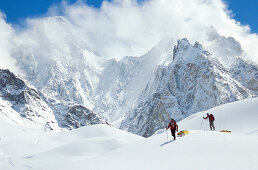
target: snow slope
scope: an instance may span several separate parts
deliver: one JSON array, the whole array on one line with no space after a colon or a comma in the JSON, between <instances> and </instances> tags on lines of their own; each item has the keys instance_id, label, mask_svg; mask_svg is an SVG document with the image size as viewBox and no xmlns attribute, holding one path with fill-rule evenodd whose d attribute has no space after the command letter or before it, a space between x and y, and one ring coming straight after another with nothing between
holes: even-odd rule
<instances>
[{"instance_id":1,"label":"snow slope","mask_svg":"<svg viewBox=\"0 0 258 170\"><path fill-rule=\"evenodd\" d=\"M257 160L258 146L258 113L257 109L258 103L258 98L255 98L223 105L209 110L207 111L214 114L216 121L215 126L216 124L218 130L223 129L227 129L232 130L232 134L219 132L203 131L203 129L208 129L208 124L203 122L203 127L200 126L203 114L203 112L195 114L180 122L179 123L180 130L185 129L190 129L190 134L174 141L169 137L169 141L167 142L165 130L156 132L156 135L141 141L134 145L126 146L108 154L100 157L87 160L87 168L92 169L173 169L196 169L200 170L211 169L246 169L253 170L257 169L258 164ZM79 162L75 165L75 169L80 169L81 167ZM101 162L101 164L97 164L97 162Z\"/></svg>"},{"instance_id":2,"label":"snow slope","mask_svg":"<svg viewBox=\"0 0 258 170\"><path fill-rule=\"evenodd\" d=\"M214 123L217 131L218 130L230 130L234 133L248 134L257 135L258 137L258 98L253 98L255 99L248 99L241 101L231 103L222 105L208 110L204 112L200 112L190 116L183 120L179 123L180 129L204 130L209 130L208 120L203 121L202 116L206 116L206 113L211 113L213 114L215 118L215 122Z\"/></svg>"},{"instance_id":3,"label":"snow slope","mask_svg":"<svg viewBox=\"0 0 258 170\"><path fill-rule=\"evenodd\" d=\"M23 71L25 78L48 98L58 101L57 104L47 103L54 112L59 126L70 129L87 125L78 119L66 114L69 109L66 103L72 102L85 107L104 118L114 126L146 137L150 136L157 130L165 126L169 117L173 117L178 121L194 113L208 109L222 104L256 96L257 84L256 66L252 67L245 65L240 69L237 65L233 70L232 74L215 58L227 58L231 60L242 55L241 44L231 37L226 38L213 31L209 35L210 43L215 45L210 54L199 43L191 44L186 38L178 40L167 38L161 41L144 55L137 57L126 56L119 61L112 59L108 60L90 49L85 41L71 30L69 21L62 17L50 17L40 20L44 26L40 28L37 23L33 27L32 36L22 32L20 37L25 36L33 43L26 43L14 40L15 45L11 54L17 61L17 66ZM39 32L42 33L43 42L37 42ZM54 30L48 25L53 22L57 24ZM67 115L69 121L62 115ZM68 39L72 41L62 41Z\"/></svg>"},{"instance_id":4,"label":"snow slope","mask_svg":"<svg viewBox=\"0 0 258 170\"><path fill-rule=\"evenodd\" d=\"M191 169L202 170L211 169L230 170L228 169L240 170L244 169L253 170L257 169L258 165L257 159L258 147L258 113L257 109L258 103L258 98L235 102L219 106L204 112L197 113L179 122L179 130L186 129L190 130L190 134L184 137L178 137L176 141L171 140L170 134L168 141L165 130L159 130L152 136L148 138L143 138L115 128L107 125L96 125L84 127L67 132L52 133L29 129L12 125L0 120L0 132L1 136L0 145L0 169L32 169L41 170L46 169L50 170L63 169L61 170L80 169L109 169L116 170L154 169ZM207 131L209 125L204 121L201 127L202 116L207 112L213 113L216 120L215 124L217 130L224 129L232 130L233 133L224 133L216 131Z\"/></svg>"},{"instance_id":5,"label":"snow slope","mask_svg":"<svg viewBox=\"0 0 258 170\"><path fill-rule=\"evenodd\" d=\"M81 128L76 130L57 133L45 132L20 126L8 124L7 121L0 120L0 132L1 136L0 145L0 169L58 169L61 167L68 169L63 165L72 161L87 159L106 153L123 146L133 142L139 141L142 137L134 135L107 125L94 125Z\"/></svg>"},{"instance_id":6,"label":"snow slope","mask_svg":"<svg viewBox=\"0 0 258 170\"><path fill-rule=\"evenodd\" d=\"M232 169L237 170L246 169L253 170L257 169L257 164L258 138L256 137L233 134L228 134L216 132L194 131L189 135L175 141L169 140L167 143L164 134L154 136L149 139L140 142L135 145L127 146L110 153L97 158L94 158L87 160L87 165L80 165L84 162L80 161L73 166L76 170L85 167L88 169L122 169L126 170L141 169L147 169L152 170L160 169L164 170L169 169L188 170L186 169L201 170L213 170ZM99 165L98 162L102 162Z\"/></svg>"},{"instance_id":7,"label":"snow slope","mask_svg":"<svg viewBox=\"0 0 258 170\"><path fill-rule=\"evenodd\" d=\"M168 124L168 120L173 117L177 122L192 114L206 110L219 105L240 100L247 98L255 97L254 92L245 87L231 76L230 72L217 60L211 57L210 53L204 50L202 46L197 42L193 45L185 38L178 41L173 51L173 55L169 56L174 60L167 66L158 66L155 76L155 79L150 81L137 99L137 101L129 112L127 117L122 123L120 128L145 137L148 137L155 133L158 129L162 129Z\"/></svg>"},{"instance_id":8,"label":"snow slope","mask_svg":"<svg viewBox=\"0 0 258 170\"><path fill-rule=\"evenodd\" d=\"M8 70L0 69L0 119L10 119L10 121L14 123L32 128L37 128L43 130L59 130L62 128L70 129L74 128L78 128L82 126L86 126L94 124L103 124L107 123L106 121L95 113L83 106L72 102L68 102L56 100L45 96L42 92L35 88L31 83L17 75L14 74Z\"/></svg>"},{"instance_id":9,"label":"snow slope","mask_svg":"<svg viewBox=\"0 0 258 170\"><path fill-rule=\"evenodd\" d=\"M60 129L56 120L53 112L48 106L41 98L37 89L27 81L14 74L8 70L0 69L0 117L8 118L12 121L18 124L40 129L45 130L56 130Z\"/></svg>"}]
</instances>

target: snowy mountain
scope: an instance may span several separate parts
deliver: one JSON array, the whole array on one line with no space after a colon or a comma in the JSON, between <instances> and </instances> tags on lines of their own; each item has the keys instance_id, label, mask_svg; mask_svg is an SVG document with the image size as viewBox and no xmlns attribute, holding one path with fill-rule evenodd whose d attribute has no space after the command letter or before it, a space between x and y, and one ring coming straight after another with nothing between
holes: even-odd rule
<instances>
[{"instance_id":1,"label":"snowy mountain","mask_svg":"<svg viewBox=\"0 0 258 170\"><path fill-rule=\"evenodd\" d=\"M137 104L129 112L129 116L122 122L121 127L122 129L126 129L131 132L146 137L150 136L159 129L166 127L171 117L178 121L194 113L201 111L230 102L241 100L255 96L253 92L242 85L232 77L229 71L217 60L211 57L209 53L203 50L202 46L197 42L192 46L187 39L178 40L178 42L173 51L173 61L168 66L162 65L158 67L156 73L154 81L150 81L146 86L144 90L137 100Z\"/></svg>"},{"instance_id":2,"label":"snowy mountain","mask_svg":"<svg viewBox=\"0 0 258 170\"><path fill-rule=\"evenodd\" d=\"M135 68L139 67L140 61L139 63L139 58L135 57L124 57L121 61L117 61L114 59L109 60L106 64L102 74L99 78L99 84L97 89L94 93L95 98L94 100L95 105L93 109L96 112L112 121L119 119L124 116L124 111L128 106L128 90L127 92L128 85L136 74Z\"/></svg>"},{"instance_id":3,"label":"snowy mountain","mask_svg":"<svg viewBox=\"0 0 258 170\"><path fill-rule=\"evenodd\" d=\"M55 99L48 98L46 97L41 93L41 97L46 101L48 105L52 110L55 116L58 123L59 127L64 128L69 130L79 128L83 126L87 126L97 124L109 124L107 121L92 111L81 105L73 102L60 101Z\"/></svg>"},{"instance_id":4,"label":"snowy mountain","mask_svg":"<svg viewBox=\"0 0 258 170\"><path fill-rule=\"evenodd\" d=\"M219 35L214 29L211 29L209 33L208 34L208 39L210 44L208 45L209 47L209 51L228 69L234 60L242 56L244 52L242 49L241 44L232 37L227 37Z\"/></svg>"},{"instance_id":5,"label":"snowy mountain","mask_svg":"<svg viewBox=\"0 0 258 170\"><path fill-rule=\"evenodd\" d=\"M253 91L258 95L258 68L257 64L253 63L252 65L250 62L250 64L246 62L240 58L238 58L233 64L230 69L230 71L233 77L240 82L247 88Z\"/></svg>"},{"instance_id":6,"label":"snowy mountain","mask_svg":"<svg viewBox=\"0 0 258 170\"><path fill-rule=\"evenodd\" d=\"M128 112L134 104L141 93L149 81L155 78L155 72L157 65L169 63L172 59L168 57L173 51L173 41L169 39L164 39L154 47L147 53L140 57L125 57L119 61L112 59L108 61L102 74L99 80L99 85L95 94L96 95L94 111L105 117L112 122L115 126L119 127L122 120L126 117Z\"/></svg>"},{"instance_id":7,"label":"snowy mountain","mask_svg":"<svg viewBox=\"0 0 258 170\"><path fill-rule=\"evenodd\" d=\"M37 23L33 24L33 29L31 35L19 35L28 38L32 43L25 43L18 40L13 40L14 46L12 50L12 56L18 61L17 64L20 69L24 71L25 78L33 84L39 90L49 97L70 102L74 102L79 104L83 104L86 108L92 109L94 105L92 98L92 95L98 85L98 75L103 70L102 66L106 61L104 58L98 55L87 47L81 37L73 32L69 27L69 22L64 17L58 16L60 17L54 17L44 18L38 21L33 22L41 22L40 26L37 26ZM42 41L37 41L40 33ZM56 28L52 30L52 26Z\"/></svg>"},{"instance_id":8,"label":"snowy mountain","mask_svg":"<svg viewBox=\"0 0 258 170\"><path fill-rule=\"evenodd\" d=\"M0 104L1 110L0 108L1 115L4 115L16 123L30 127L36 127L41 128L45 130L55 130L59 128L53 112L44 101L40 98L39 93L36 88L32 86L29 82L15 75L8 70L4 70L0 69L0 100L1 100Z\"/></svg>"},{"instance_id":9,"label":"snowy mountain","mask_svg":"<svg viewBox=\"0 0 258 170\"><path fill-rule=\"evenodd\" d=\"M206 170L207 168L217 170L217 169L226 170L230 169L239 170L245 169L252 170L257 169L258 164L257 159L258 147L258 118L257 113L258 98L255 98L226 104L201 112L192 115L178 123L180 130L190 130L189 134L183 137L177 137L176 141L173 141L170 133L167 134L164 129L159 130L152 136L147 139L115 128L107 125L96 125L84 127L75 130L57 133L45 132L15 125L7 124L2 118L0 121L0 132L1 136L0 145L0 165L2 169L24 170L31 169L46 169L50 170L61 169L118 169L133 170L142 169L172 169L171 160L174 160L173 168L181 170L190 169ZM208 121L201 119L207 112L214 114L215 120L216 131L207 131L208 127ZM231 130L232 133L218 132L221 130Z\"/></svg>"},{"instance_id":10,"label":"snowy mountain","mask_svg":"<svg viewBox=\"0 0 258 170\"><path fill-rule=\"evenodd\" d=\"M36 88L40 90L49 106L54 112L60 127L65 127L69 129L84 126L86 123L81 123L80 119L86 120L87 111L85 109L83 118L80 116L69 116L71 104L86 108L106 119L99 122L109 121L113 126L128 130L131 132L145 136L150 136L157 130L165 126L170 117L180 120L194 113L229 102L240 100L250 97L255 97L254 89L247 87L240 79L235 77L233 73L228 71L216 58L221 58L217 56L212 56L209 52L205 51L199 43L192 46L187 39L179 40L174 49L174 40L168 39L163 40L145 54L139 57L125 57L119 61L112 59L108 60L89 49L84 41L77 35L73 33L72 29L67 29L69 24L64 17L51 17L40 21L46 24L46 27L35 28L35 35L20 35L22 36L29 36L34 45L21 43L14 41L15 47L12 51L12 55L17 59L19 68L24 71L25 76ZM210 41L218 45L212 50L218 52L218 47L225 43L227 48L220 49L218 56L226 54L231 58L242 54L242 50L240 44L232 37L226 38L221 36L216 33L210 34ZM44 32L42 39L46 41L34 42L37 38L37 31ZM49 22L54 19L58 29L52 30L49 27ZM68 39L73 41L56 41L56 38L61 39ZM63 34L56 34L62 37L53 37L57 31ZM33 27L38 27L34 23ZM44 50L40 49L43 45Z\"/></svg>"},{"instance_id":11,"label":"snowy mountain","mask_svg":"<svg viewBox=\"0 0 258 170\"><path fill-rule=\"evenodd\" d=\"M59 130L60 128L64 128L71 129L94 124L106 124L107 122L99 116L83 106L79 105L75 103L67 102L63 102L45 97L43 93L39 91L32 85L27 81L12 73L8 70L4 70L0 69L0 112L2 117L4 117L17 124L26 126L31 127L39 128L43 130Z\"/></svg>"}]
</instances>

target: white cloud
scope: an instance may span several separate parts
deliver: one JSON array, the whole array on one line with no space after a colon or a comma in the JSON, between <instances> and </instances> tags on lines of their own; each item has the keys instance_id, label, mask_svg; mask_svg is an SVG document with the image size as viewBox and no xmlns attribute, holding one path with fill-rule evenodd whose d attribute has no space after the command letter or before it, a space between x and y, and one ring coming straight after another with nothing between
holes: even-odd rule
<instances>
[{"instance_id":1,"label":"white cloud","mask_svg":"<svg viewBox=\"0 0 258 170\"><path fill-rule=\"evenodd\" d=\"M14 72L16 73L21 72L16 68L15 64L15 60L10 56L10 40L13 33L13 29L12 29L11 25L7 24L5 20L6 18L6 16L2 13L0 11L0 68L3 69L9 69Z\"/></svg>"},{"instance_id":2,"label":"white cloud","mask_svg":"<svg viewBox=\"0 0 258 170\"><path fill-rule=\"evenodd\" d=\"M227 9L226 5L220 0L152 0L146 1L140 4L133 0L115 0L111 2L104 1L100 9L93 8L80 1L71 5L64 3L51 7L48 13L48 18L27 19L25 25L27 26L21 30L15 31L15 35L12 35L12 48L27 49L32 49L35 55L42 57L51 57L57 50L60 53L71 53L71 49L75 43L79 43L81 48L87 47L108 58L114 57L118 59L127 55L139 56L145 53L161 40L163 37L170 37L175 40L180 38L187 37L191 42L198 41L206 48L216 53L216 48L211 48L213 42L209 40L209 34L212 30L216 30L221 36L232 37L239 41L244 52L245 57L258 63L258 51L257 47L258 41L258 35L250 33L248 26L243 26L238 22L231 18L231 13ZM9 43L5 44L5 39L9 37L13 29L1 18L0 29L3 30L2 25L6 27L4 31L8 32L7 37L1 38L0 43L4 43L4 47L1 47L1 52L8 56ZM51 18L61 14L64 18Z\"/></svg>"}]
</instances>

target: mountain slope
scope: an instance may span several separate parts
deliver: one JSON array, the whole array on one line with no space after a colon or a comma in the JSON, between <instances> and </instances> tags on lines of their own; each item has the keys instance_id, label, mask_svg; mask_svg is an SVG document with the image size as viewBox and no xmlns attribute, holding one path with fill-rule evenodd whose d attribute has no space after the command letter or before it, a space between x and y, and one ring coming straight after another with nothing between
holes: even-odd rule
<instances>
[{"instance_id":1,"label":"mountain slope","mask_svg":"<svg viewBox=\"0 0 258 170\"><path fill-rule=\"evenodd\" d=\"M40 98L39 93L36 88L31 85L30 83L15 75L8 70L4 70L0 69L0 93L1 109L0 111L4 117L4 115L9 118L13 121L19 124L25 125L30 127L34 127L41 128L45 130L55 130L59 129L59 128L52 110L48 107L46 103Z\"/></svg>"},{"instance_id":2,"label":"mountain slope","mask_svg":"<svg viewBox=\"0 0 258 170\"><path fill-rule=\"evenodd\" d=\"M201 118L207 114L205 113L211 113L213 114L215 118L215 122L214 123L217 131L222 130L229 130L233 132L231 133L237 133L249 135L254 135L258 136L258 128L257 124L258 114L257 108L258 104L258 98L253 98L255 99L248 99L231 103L226 104L204 111L206 112L201 112L194 114L179 122L179 125L180 129L203 130L209 130L209 128L208 121Z\"/></svg>"},{"instance_id":3,"label":"mountain slope","mask_svg":"<svg viewBox=\"0 0 258 170\"><path fill-rule=\"evenodd\" d=\"M232 76L247 88L255 92L257 96L258 92L258 65L254 64L247 63L247 62L239 58L231 65L230 72Z\"/></svg>"},{"instance_id":4,"label":"mountain slope","mask_svg":"<svg viewBox=\"0 0 258 170\"><path fill-rule=\"evenodd\" d=\"M58 16L60 17L54 17L44 18L34 22L42 22L39 27L37 23L33 24L33 30L31 35L19 35L29 39L31 43L20 42L19 40L14 41L15 46L12 50L12 56L18 61L17 66L24 72L25 78L33 84L39 90L49 97L69 102L73 102L84 105L86 107L92 110L94 104L92 99L92 95L98 84L98 76L102 70L103 65L106 61L104 58L98 55L87 47L81 37L73 32L72 29L69 29L70 24L64 17ZM37 41L38 34L41 34L42 41ZM55 24L55 29L50 28L53 20Z\"/></svg>"},{"instance_id":5,"label":"mountain slope","mask_svg":"<svg viewBox=\"0 0 258 170\"><path fill-rule=\"evenodd\" d=\"M167 64L172 60L168 56L173 53L173 45L172 47L173 40L168 39L164 39L149 51L145 54L139 57L133 57L125 56L122 60L118 61L111 59L106 63L105 68L100 76L99 81L99 85L96 92L94 94L95 97L96 95L94 111L105 117L112 122L118 120L122 120L127 116L127 112L135 103L137 98L150 80L154 79L156 67L160 64ZM115 122L114 126L119 126L120 123Z\"/></svg>"},{"instance_id":6,"label":"mountain slope","mask_svg":"<svg viewBox=\"0 0 258 170\"><path fill-rule=\"evenodd\" d=\"M257 160L258 144L258 118L257 113L258 98L254 98L226 104L193 115L179 122L179 130L186 129L191 132L183 137L179 137L174 142L170 134L167 135L164 129L158 131L152 136L146 139L106 125L97 125L85 127L70 131L57 133L53 134L48 132L37 131L23 127L17 127L0 121L0 132L1 136L0 145L0 165L5 169L54 169L122 169L151 169L191 169L206 170L208 166L210 169L215 170L219 169L224 170L232 169L237 170L248 169L253 170L257 169L258 164ZM232 133L224 133L216 131L204 131L204 126L208 127L208 123L201 126L202 117L207 112L213 113L215 117L215 125L218 130L225 129L232 130Z\"/></svg>"},{"instance_id":7,"label":"mountain slope","mask_svg":"<svg viewBox=\"0 0 258 170\"><path fill-rule=\"evenodd\" d=\"M157 69L154 81L150 81L145 88L145 89L139 97L137 103L133 109L129 111L129 116L122 122L121 127L122 129L126 129L131 132L137 134L147 137L152 135L157 130L166 126L171 117L178 121L194 113L205 110L226 103L244 99L255 96L252 91L246 88L233 78L227 69L215 59L211 58L209 53L203 50L200 44L196 43L192 46L187 39L178 40L177 46L175 46L173 53L173 61L167 66L161 66Z\"/></svg>"},{"instance_id":8,"label":"mountain slope","mask_svg":"<svg viewBox=\"0 0 258 170\"><path fill-rule=\"evenodd\" d=\"M14 50L12 54L19 61L18 65L24 72L29 81L43 93L48 98L58 101L53 103L64 103L62 107L57 104L57 109L49 104L56 114L54 115L62 115L58 109L64 110L66 116L69 110L67 103L76 103L86 108L103 117L114 126L129 130L131 132L145 136L150 136L157 130L165 126L168 120L172 117L177 120L181 120L190 114L222 104L255 96L253 90L245 85L245 79L241 80L236 77L214 58L220 58L217 56L212 56L209 52L205 51L199 43L190 44L187 39L180 40L174 49L174 41L169 39L162 41L144 55L139 57L124 57L120 62L113 59L107 60L89 49L78 35L73 35L72 30L67 29L63 30L62 25L69 25L63 17L53 17L41 21L48 23L48 20L57 20L59 30L64 32L61 38L73 39L73 43L63 42L56 42L52 37L55 31L49 29L48 27L34 29L37 31L41 31L45 32L44 37L47 43L46 48L49 50L43 51L39 51L37 47L43 44L38 44L32 47L28 44L21 44ZM233 58L242 54L241 47L237 41L231 38L220 37L216 34L211 41L218 41L218 44L225 43L229 45ZM69 128L79 127L85 125L79 122L79 118L69 118L69 122L73 122L73 125L69 125L66 118L61 117L57 120L64 120L65 123L61 125ZM221 53L227 53L227 47ZM235 54L233 49L239 49ZM57 45L57 49L50 48ZM32 39L36 37L31 36Z\"/></svg>"},{"instance_id":9,"label":"mountain slope","mask_svg":"<svg viewBox=\"0 0 258 170\"><path fill-rule=\"evenodd\" d=\"M128 87L128 83L132 81L132 79L136 74L135 69L139 66L140 62L139 63L139 58L135 57L124 57L121 61L117 61L113 59L110 60L106 63L105 68L99 78L99 84L96 91L94 93L94 101L95 105L93 110L111 121L115 121L120 118L124 116L124 111L128 106L128 93L127 89Z\"/></svg>"},{"instance_id":10,"label":"mountain slope","mask_svg":"<svg viewBox=\"0 0 258 170\"><path fill-rule=\"evenodd\" d=\"M39 128L43 130L58 130L61 128L71 129L94 124L106 124L107 122L102 118L85 107L81 105L71 102L64 102L56 100L46 97L43 93L39 91L27 81L14 74L8 70L4 70L0 69L0 113L1 118L13 123L30 127Z\"/></svg>"}]
</instances>

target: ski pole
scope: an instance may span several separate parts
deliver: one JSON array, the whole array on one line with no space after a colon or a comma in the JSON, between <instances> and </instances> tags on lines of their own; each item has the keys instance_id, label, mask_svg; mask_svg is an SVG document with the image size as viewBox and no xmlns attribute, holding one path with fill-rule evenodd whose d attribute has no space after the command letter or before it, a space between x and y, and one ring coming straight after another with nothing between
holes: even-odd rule
<instances>
[{"instance_id":1,"label":"ski pole","mask_svg":"<svg viewBox=\"0 0 258 170\"><path fill-rule=\"evenodd\" d=\"M166 131L167 141L168 143L168 133L166 128Z\"/></svg>"}]
</instances>

